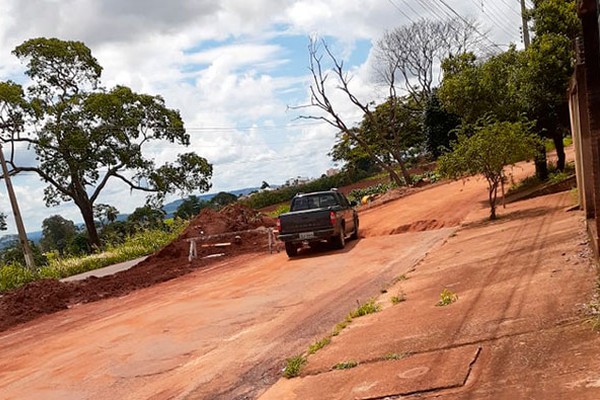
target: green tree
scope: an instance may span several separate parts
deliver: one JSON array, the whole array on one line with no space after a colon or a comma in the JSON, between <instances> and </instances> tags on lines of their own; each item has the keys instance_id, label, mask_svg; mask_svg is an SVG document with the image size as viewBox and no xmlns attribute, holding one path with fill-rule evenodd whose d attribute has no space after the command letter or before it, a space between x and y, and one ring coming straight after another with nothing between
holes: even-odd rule
<instances>
[{"instance_id":1,"label":"green tree","mask_svg":"<svg viewBox=\"0 0 600 400\"><path fill-rule=\"evenodd\" d=\"M580 23L576 13L575 0L534 0L534 7L531 13L534 24L533 28L535 35L530 46L524 53L525 59L522 70L521 102L524 106L529 119L536 122L536 129L542 136L553 139L556 148L558 159L557 166L560 170L564 169L566 159L563 144L563 133L569 129L568 100L566 95L569 81L573 73L575 58L573 42L580 30ZM539 161L536 165L539 177L543 179L547 178L547 170L545 161L541 166Z\"/></svg>"},{"instance_id":2,"label":"green tree","mask_svg":"<svg viewBox=\"0 0 600 400\"><path fill-rule=\"evenodd\" d=\"M43 250L46 252L54 250L58 250L60 256L64 256L66 250L72 240L77 235L78 231L73 221L66 219L59 215L54 215L43 220L42 225L42 238L40 243Z\"/></svg>"},{"instance_id":3,"label":"green tree","mask_svg":"<svg viewBox=\"0 0 600 400\"><path fill-rule=\"evenodd\" d=\"M377 106L369 116L365 115L360 125L353 130L353 137L341 131L331 153L336 160L345 157L345 161L357 163L366 157L370 157L365 150L366 145L370 153L389 165L396 164L400 167L404 181L408 184L412 183L406 164L412 149L424 148L425 140L421 124L421 115L408 105L413 102L406 99L391 98ZM362 141L363 145L359 144L358 140Z\"/></svg>"},{"instance_id":4,"label":"green tree","mask_svg":"<svg viewBox=\"0 0 600 400\"><path fill-rule=\"evenodd\" d=\"M13 54L26 63L26 73L32 80L25 96L17 97L18 86L6 81L0 87L0 99L9 98L13 115L22 116L28 113L29 135L22 134L23 119L15 118L21 125L11 129L3 129L1 140L12 144L25 143L36 153L37 165L18 165L11 154L9 161L14 173L35 172L47 185L43 196L48 206L71 200L80 210L92 245L99 247L100 243L94 220L93 207L100 194L110 181L119 180L134 190L141 190L160 200L168 193L178 192L185 193L195 190L205 191L209 189L212 167L205 159L194 153L179 154L175 162L157 166L153 160L145 156L142 149L151 142L166 142L188 147L190 140L178 111L167 108L162 97L136 93L121 85L109 90L99 87L102 68L84 43L54 39L39 38L26 41L14 50Z\"/></svg>"},{"instance_id":5,"label":"green tree","mask_svg":"<svg viewBox=\"0 0 600 400\"><path fill-rule=\"evenodd\" d=\"M237 196L234 195L230 193L224 192L220 192L210 200L210 204L217 208L221 208L229 204L233 203L237 201Z\"/></svg>"},{"instance_id":6,"label":"green tree","mask_svg":"<svg viewBox=\"0 0 600 400\"><path fill-rule=\"evenodd\" d=\"M442 155L438 160L438 170L441 175L449 178L456 179L467 176L482 174L488 183L488 199L490 207L490 220L496 219L496 207L497 191L504 178L504 167L526 159L530 159L535 156L538 139L531 132L531 124L520 122L493 122L489 119L480 121L473 134L469 136L463 132L458 135L458 139L453 145L452 152Z\"/></svg>"},{"instance_id":7,"label":"green tree","mask_svg":"<svg viewBox=\"0 0 600 400\"><path fill-rule=\"evenodd\" d=\"M503 121L515 121L521 119L524 110L519 93L523 78L521 68L524 63L523 54L512 45L507 51L484 60L478 60L474 54L469 53L445 59L442 64L444 78L438 92L439 98L444 108L451 113L458 115L464 124L472 124L487 115L492 115L497 119Z\"/></svg>"},{"instance_id":8,"label":"green tree","mask_svg":"<svg viewBox=\"0 0 600 400\"><path fill-rule=\"evenodd\" d=\"M108 204L95 204L93 207L94 214L94 218L99 221L103 228L109 224L115 222L119 214L119 212L117 208Z\"/></svg>"},{"instance_id":9,"label":"green tree","mask_svg":"<svg viewBox=\"0 0 600 400\"><path fill-rule=\"evenodd\" d=\"M1 263L6 264L18 264L23 266L26 265L23 248L21 242L17 240L15 240L14 244L4 249L0 250L0 259ZM42 252L39 246L36 245L33 241L29 241L29 246L33 254L34 262L36 266L43 266L47 264L47 258Z\"/></svg>"},{"instance_id":10,"label":"green tree","mask_svg":"<svg viewBox=\"0 0 600 400\"><path fill-rule=\"evenodd\" d=\"M161 229L165 227L164 220L166 214L165 211L160 208L154 207L150 205L136 208L133 213L128 216L127 221L131 226L133 232L137 231L157 228Z\"/></svg>"},{"instance_id":11,"label":"green tree","mask_svg":"<svg viewBox=\"0 0 600 400\"><path fill-rule=\"evenodd\" d=\"M198 215L201 209L208 206L209 204L208 202L200 200L197 196L193 195L184 199L180 205L177 208L173 216L184 219L189 219Z\"/></svg>"},{"instance_id":12,"label":"green tree","mask_svg":"<svg viewBox=\"0 0 600 400\"><path fill-rule=\"evenodd\" d=\"M424 130L427 142L427 151L436 159L442 154L450 149L451 142L456 140L455 130L460 124L460 118L455 114L448 112L441 103L437 94L437 90L433 90L432 94L428 100L425 108L423 120Z\"/></svg>"}]
</instances>

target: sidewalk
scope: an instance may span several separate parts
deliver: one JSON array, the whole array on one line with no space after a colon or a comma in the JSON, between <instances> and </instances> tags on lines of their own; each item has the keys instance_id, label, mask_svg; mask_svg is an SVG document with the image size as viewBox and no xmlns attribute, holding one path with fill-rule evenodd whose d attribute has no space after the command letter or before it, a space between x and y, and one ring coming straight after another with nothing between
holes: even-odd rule
<instances>
[{"instance_id":1,"label":"sidewalk","mask_svg":"<svg viewBox=\"0 0 600 400\"><path fill-rule=\"evenodd\" d=\"M600 334L592 331L590 325L584 322L583 304L590 301L595 290L596 276L585 234L583 216L580 211L568 211L574 201L567 192L506 205L507 210L499 209L501 219L492 223L486 220L487 210L478 211L439 249L426 257L416 268L392 286L378 299L383 311L356 319L326 346L309 357L299 377L280 380L259 399L394 399L398 398L483 399L600 399ZM459 296L456 302L443 307L435 306L445 288ZM338 370L332 368L337 364L349 361L358 362L356 367ZM393 306L390 298L403 295L407 299Z\"/></svg>"},{"instance_id":2,"label":"sidewalk","mask_svg":"<svg viewBox=\"0 0 600 400\"><path fill-rule=\"evenodd\" d=\"M75 281L79 280L83 280L89 277L101 277L114 274L121 271L127 270L133 267L147 258L149 256L144 256L133 260L127 261L90 271L68 277L60 280L63 282Z\"/></svg>"}]
</instances>

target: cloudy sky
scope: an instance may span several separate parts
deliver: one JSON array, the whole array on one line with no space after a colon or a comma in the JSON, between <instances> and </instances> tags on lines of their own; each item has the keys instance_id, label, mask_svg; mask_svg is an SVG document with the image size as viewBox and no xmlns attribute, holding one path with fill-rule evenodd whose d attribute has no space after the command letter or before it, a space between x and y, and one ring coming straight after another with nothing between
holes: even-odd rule
<instances>
[{"instance_id":1,"label":"cloudy sky","mask_svg":"<svg viewBox=\"0 0 600 400\"><path fill-rule=\"evenodd\" d=\"M289 110L288 106L306 104L308 100L308 37L315 35L325 38L353 76L353 88L364 99L377 100L382 94L373 82L369 59L372 46L386 29L408 24L421 18L458 18L439 0L79 0L0 0L0 80L11 80L26 84L22 65L11 53L15 46L30 38L42 36L84 41L104 68L102 82L105 87L124 84L139 92L162 95L169 107L180 110L191 138L191 148L214 164L213 192L258 186L263 180L277 185L294 176L318 177L334 165L327 155L334 142L335 130L325 124L297 119L299 112ZM475 18L490 41L503 47L512 42L519 44L519 0L445 0L447 5L462 16ZM46 209L42 201L44 185L34 175L15 177L14 182L27 230L39 230L43 219L55 213L80 222L79 211L71 204ZM144 203L144 195L133 193L120 184L112 184L98 202L114 204L121 212L127 213ZM154 146L152 155L159 164L170 159L180 150L172 146ZM334 96L340 110L349 121L357 121L361 114ZM0 185L0 209L11 215L4 184ZM11 218L9 232L15 232Z\"/></svg>"}]
</instances>

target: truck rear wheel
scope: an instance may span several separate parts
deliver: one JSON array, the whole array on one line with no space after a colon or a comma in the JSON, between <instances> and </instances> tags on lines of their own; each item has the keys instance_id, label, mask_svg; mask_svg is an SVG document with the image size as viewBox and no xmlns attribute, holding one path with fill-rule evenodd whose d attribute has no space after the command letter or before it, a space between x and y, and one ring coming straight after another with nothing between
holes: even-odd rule
<instances>
[{"instance_id":1,"label":"truck rear wheel","mask_svg":"<svg viewBox=\"0 0 600 400\"><path fill-rule=\"evenodd\" d=\"M345 230L343 226L341 226L340 229L339 235L333 238L332 241L334 248L339 249L343 249L345 246Z\"/></svg>"},{"instance_id":2,"label":"truck rear wheel","mask_svg":"<svg viewBox=\"0 0 600 400\"><path fill-rule=\"evenodd\" d=\"M353 240L357 240L359 236L359 221L357 217L354 222L354 230L350 238Z\"/></svg>"},{"instance_id":3,"label":"truck rear wheel","mask_svg":"<svg viewBox=\"0 0 600 400\"><path fill-rule=\"evenodd\" d=\"M289 258L297 256L298 251L298 247L294 244L290 242L285 242L285 249L287 254Z\"/></svg>"}]
</instances>

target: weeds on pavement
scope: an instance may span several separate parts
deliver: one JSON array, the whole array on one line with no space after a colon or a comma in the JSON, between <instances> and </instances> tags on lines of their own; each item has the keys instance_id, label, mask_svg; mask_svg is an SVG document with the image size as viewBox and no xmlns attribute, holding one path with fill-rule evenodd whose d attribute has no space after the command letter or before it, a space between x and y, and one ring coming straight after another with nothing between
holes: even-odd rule
<instances>
[{"instance_id":1,"label":"weeds on pavement","mask_svg":"<svg viewBox=\"0 0 600 400\"><path fill-rule=\"evenodd\" d=\"M444 288L440 295L440 299L436 305L437 306L446 306L458 300L458 295L451 291L446 288Z\"/></svg>"},{"instance_id":2,"label":"weeds on pavement","mask_svg":"<svg viewBox=\"0 0 600 400\"><path fill-rule=\"evenodd\" d=\"M396 296L391 297L391 299L390 299L393 305L399 304L400 303L406 301L406 296L405 294L401 289Z\"/></svg>"},{"instance_id":3,"label":"weeds on pavement","mask_svg":"<svg viewBox=\"0 0 600 400\"><path fill-rule=\"evenodd\" d=\"M288 358L286 361L286 365L283 371L283 374L287 379L295 377L299 375L304 365L306 364L307 360L305 356L301 354Z\"/></svg>"},{"instance_id":4,"label":"weeds on pavement","mask_svg":"<svg viewBox=\"0 0 600 400\"><path fill-rule=\"evenodd\" d=\"M331 343L331 338L332 337L328 336L310 345L308 349L308 354L310 355L314 354L319 350Z\"/></svg>"},{"instance_id":5,"label":"weeds on pavement","mask_svg":"<svg viewBox=\"0 0 600 400\"><path fill-rule=\"evenodd\" d=\"M385 360L400 360L405 358L411 354L408 353L389 353L384 356Z\"/></svg>"},{"instance_id":6,"label":"weeds on pavement","mask_svg":"<svg viewBox=\"0 0 600 400\"><path fill-rule=\"evenodd\" d=\"M350 369L355 367L358 366L359 363L358 362L353 360L349 360L349 361L340 362L332 367L333 370L341 370Z\"/></svg>"},{"instance_id":7,"label":"weeds on pavement","mask_svg":"<svg viewBox=\"0 0 600 400\"><path fill-rule=\"evenodd\" d=\"M381 308L380 305L376 304L375 299L370 299L362 305L357 301L358 305L357 309L353 310L349 315L352 319L378 312Z\"/></svg>"}]
</instances>

